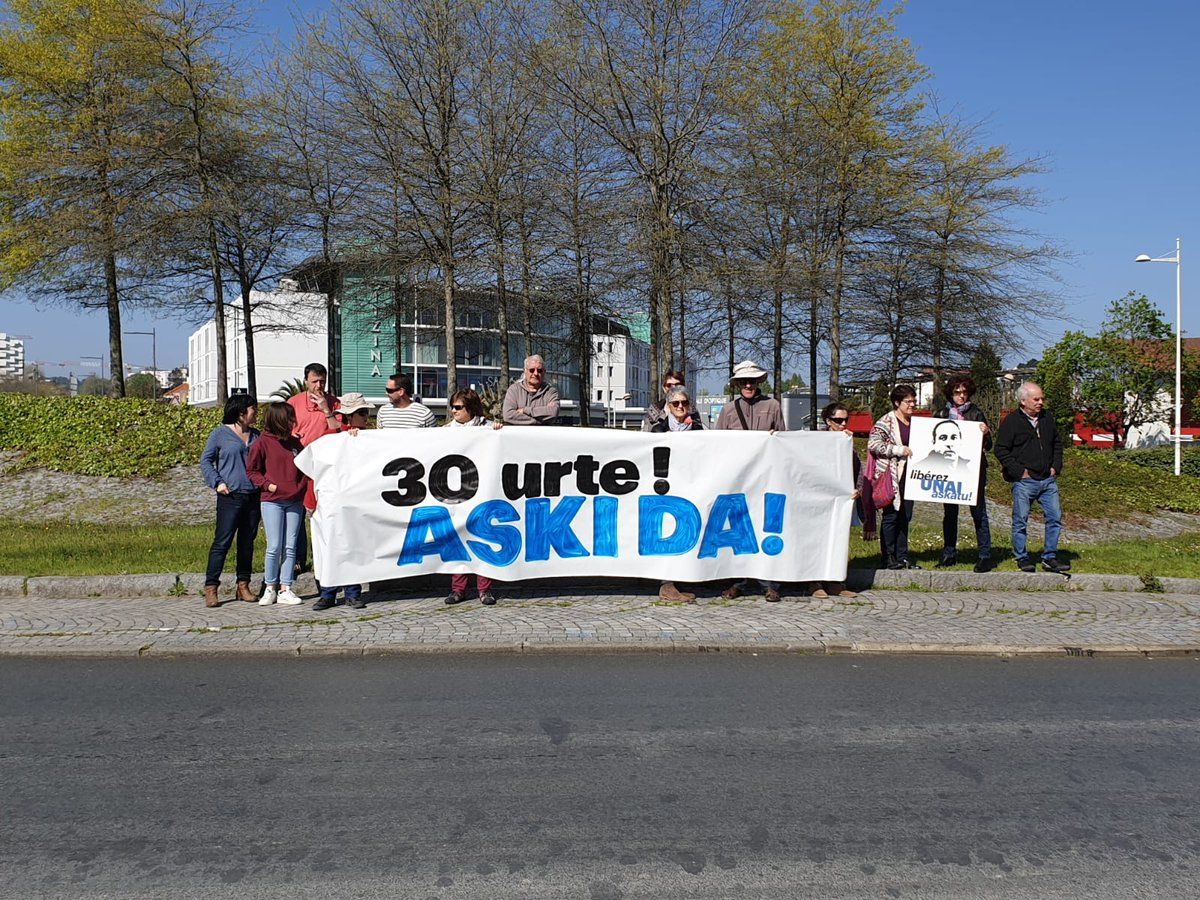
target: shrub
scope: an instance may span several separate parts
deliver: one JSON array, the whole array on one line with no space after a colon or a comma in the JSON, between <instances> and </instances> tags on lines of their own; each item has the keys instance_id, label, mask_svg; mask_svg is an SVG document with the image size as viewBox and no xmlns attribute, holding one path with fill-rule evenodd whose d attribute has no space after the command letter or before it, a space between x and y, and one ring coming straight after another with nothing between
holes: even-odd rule
<instances>
[{"instance_id":1,"label":"shrub","mask_svg":"<svg viewBox=\"0 0 1200 900\"><path fill-rule=\"evenodd\" d=\"M1116 451L1115 455L1122 460L1141 466L1170 473L1174 473L1174 448L1169 446L1153 448ZM1181 474L1200 477L1200 448L1184 445L1181 456Z\"/></svg>"},{"instance_id":2,"label":"shrub","mask_svg":"<svg viewBox=\"0 0 1200 900\"><path fill-rule=\"evenodd\" d=\"M107 476L158 475L175 465L196 463L211 430L220 423L221 410L163 404L145 400L95 397L58 398L0 394L0 449L22 452L20 468L43 467L69 473Z\"/></svg>"}]
</instances>

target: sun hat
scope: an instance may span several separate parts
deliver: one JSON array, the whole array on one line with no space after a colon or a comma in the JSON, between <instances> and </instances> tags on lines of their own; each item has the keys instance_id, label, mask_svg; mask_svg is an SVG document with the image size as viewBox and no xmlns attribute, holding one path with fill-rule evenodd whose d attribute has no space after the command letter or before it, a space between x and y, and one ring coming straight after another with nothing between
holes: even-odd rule
<instances>
[{"instance_id":1,"label":"sun hat","mask_svg":"<svg viewBox=\"0 0 1200 900\"><path fill-rule=\"evenodd\" d=\"M365 409L370 410L374 408L372 404L367 401L361 392L353 392L344 395L339 400L339 412L348 415L356 411Z\"/></svg>"},{"instance_id":2,"label":"sun hat","mask_svg":"<svg viewBox=\"0 0 1200 900\"><path fill-rule=\"evenodd\" d=\"M762 369L752 361L746 360L737 364L733 372L731 380L736 381L746 379L762 380L768 378L768 373Z\"/></svg>"}]
</instances>

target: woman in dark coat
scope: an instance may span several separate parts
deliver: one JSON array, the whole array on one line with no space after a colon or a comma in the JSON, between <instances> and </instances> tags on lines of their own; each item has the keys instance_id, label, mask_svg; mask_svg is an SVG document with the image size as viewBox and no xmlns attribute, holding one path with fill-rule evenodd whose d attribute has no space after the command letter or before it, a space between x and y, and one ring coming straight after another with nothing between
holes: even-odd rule
<instances>
[{"instance_id":1,"label":"woman in dark coat","mask_svg":"<svg viewBox=\"0 0 1200 900\"><path fill-rule=\"evenodd\" d=\"M974 523L978 549L978 560L974 567L974 572L986 572L993 568L991 557L991 539L986 502L987 453L992 449L993 442L987 417L972 401L977 386L969 376L961 375L949 379L945 388L945 394L949 401L945 411L946 419L978 422L982 424L984 452L980 468L980 479L976 495L977 503L969 508ZM956 562L959 504L944 504L943 523L944 544L939 567L953 566Z\"/></svg>"}]
</instances>

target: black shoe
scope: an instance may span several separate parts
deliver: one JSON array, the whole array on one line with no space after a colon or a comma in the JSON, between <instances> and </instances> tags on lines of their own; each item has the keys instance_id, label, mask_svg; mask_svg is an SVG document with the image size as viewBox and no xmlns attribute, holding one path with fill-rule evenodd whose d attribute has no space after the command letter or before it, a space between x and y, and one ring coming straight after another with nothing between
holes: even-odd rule
<instances>
[{"instance_id":1,"label":"black shoe","mask_svg":"<svg viewBox=\"0 0 1200 900\"><path fill-rule=\"evenodd\" d=\"M1044 570L1055 573L1064 574L1070 571L1070 564L1060 561L1054 557L1043 558L1042 563Z\"/></svg>"},{"instance_id":2,"label":"black shoe","mask_svg":"<svg viewBox=\"0 0 1200 900\"><path fill-rule=\"evenodd\" d=\"M901 570L907 567L902 563L898 562L889 563L886 567L889 570Z\"/></svg>"},{"instance_id":3,"label":"black shoe","mask_svg":"<svg viewBox=\"0 0 1200 900\"><path fill-rule=\"evenodd\" d=\"M900 567L904 569L915 570L921 570L922 566L916 563L905 560Z\"/></svg>"},{"instance_id":4,"label":"black shoe","mask_svg":"<svg viewBox=\"0 0 1200 900\"><path fill-rule=\"evenodd\" d=\"M936 565L937 568L946 568L955 565L957 561L956 556L950 555L952 556L943 556Z\"/></svg>"},{"instance_id":5,"label":"black shoe","mask_svg":"<svg viewBox=\"0 0 1200 900\"><path fill-rule=\"evenodd\" d=\"M358 610L365 609L367 604L360 597L347 600L347 604L350 608Z\"/></svg>"},{"instance_id":6,"label":"black shoe","mask_svg":"<svg viewBox=\"0 0 1200 900\"><path fill-rule=\"evenodd\" d=\"M495 595L489 591L480 592L479 598L482 605L490 606L495 605L497 601Z\"/></svg>"},{"instance_id":7,"label":"black shoe","mask_svg":"<svg viewBox=\"0 0 1200 900\"><path fill-rule=\"evenodd\" d=\"M319 598L312 606L312 611L321 611L329 609L335 605L335 601L333 599Z\"/></svg>"},{"instance_id":8,"label":"black shoe","mask_svg":"<svg viewBox=\"0 0 1200 900\"><path fill-rule=\"evenodd\" d=\"M985 557L978 560L974 567L973 571L976 573L985 573L990 571L994 568L994 564L990 558Z\"/></svg>"},{"instance_id":9,"label":"black shoe","mask_svg":"<svg viewBox=\"0 0 1200 900\"><path fill-rule=\"evenodd\" d=\"M1016 559L1016 564L1021 571L1031 573L1036 571L1036 564L1031 557L1026 556Z\"/></svg>"},{"instance_id":10,"label":"black shoe","mask_svg":"<svg viewBox=\"0 0 1200 900\"><path fill-rule=\"evenodd\" d=\"M466 598L464 594L456 592L451 592L445 599L445 605L455 605L464 602Z\"/></svg>"}]
</instances>

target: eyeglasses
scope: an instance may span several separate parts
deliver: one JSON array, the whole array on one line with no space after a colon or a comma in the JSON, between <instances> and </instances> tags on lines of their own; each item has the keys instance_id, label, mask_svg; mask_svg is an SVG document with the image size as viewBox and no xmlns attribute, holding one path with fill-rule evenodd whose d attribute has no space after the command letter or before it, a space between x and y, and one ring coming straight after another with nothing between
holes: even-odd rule
<instances>
[{"instance_id":1,"label":"eyeglasses","mask_svg":"<svg viewBox=\"0 0 1200 900\"><path fill-rule=\"evenodd\" d=\"M526 372L531 373L544 373L546 368L542 367L540 368L530 368L526 369Z\"/></svg>"},{"instance_id":2,"label":"eyeglasses","mask_svg":"<svg viewBox=\"0 0 1200 900\"><path fill-rule=\"evenodd\" d=\"M669 405L673 407L685 407L688 405L688 401L670 401Z\"/></svg>"},{"instance_id":3,"label":"eyeglasses","mask_svg":"<svg viewBox=\"0 0 1200 900\"><path fill-rule=\"evenodd\" d=\"M454 411L460 411L466 409L465 405L461 404L452 404L450 408Z\"/></svg>"},{"instance_id":4,"label":"eyeglasses","mask_svg":"<svg viewBox=\"0 0 1200 900\"><path fill-rule=\"evenodd\" d=\"M680 382L673 382L669 383L664 383L664 389L669 390L680 387L682 386Z\"/></svg>"},{"instance_id":5,"label":"eyeglasses","mask_svg":"<svg viewBox=\"0 0 1200 900\"><path fill-rule=\"evenodd\" d=\"M828 421L838 424L846 424L848 421L848 417L829 417Z\"/></svg>"}]
</instances>

